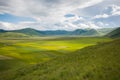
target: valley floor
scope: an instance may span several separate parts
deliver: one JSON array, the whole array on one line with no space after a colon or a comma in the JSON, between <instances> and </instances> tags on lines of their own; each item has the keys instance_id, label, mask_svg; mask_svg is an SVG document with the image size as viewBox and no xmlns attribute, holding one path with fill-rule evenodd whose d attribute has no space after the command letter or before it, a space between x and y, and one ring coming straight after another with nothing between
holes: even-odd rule
<instances>
[{"instance_id":1,"label":"valley floor","mask_svg":"<svg viewBox=\"0 0 120 80\"><path fill-rule=\"evenodd\" d=\"M102 80L116 80L120 79L120 68L119 61L120 53L119 55L120 49L119 50L120 44L120 39L113 41L109 38L97 37L48 37L46 38L40 38L20 39L0 39L0 80Z\"/></svg>"}]
</instances>

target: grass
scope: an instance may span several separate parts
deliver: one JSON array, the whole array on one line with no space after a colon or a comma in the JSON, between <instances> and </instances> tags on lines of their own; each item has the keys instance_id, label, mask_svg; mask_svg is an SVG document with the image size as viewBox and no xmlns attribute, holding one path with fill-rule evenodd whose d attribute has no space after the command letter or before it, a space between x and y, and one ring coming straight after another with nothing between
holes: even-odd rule
<instances>
[{"instance_id":1,"label":"grass","mask_svg":"<svg viewBox=\"0 0 120 80\"><path fill-rule=\"evenodd\" d=\"M25 38L25 37L29 38L30 36L20 33L8 32L4 32L6 33L1 33L0 36L2 38L18 38L22 37Z\"/></svg>"},{"instance_id":2,"label":"grass","mask_svg":"<svg viewBox=\"0 0 120 80\"><path fill-rule=\"evenodd\" d=\"M5 39L1 38L0 41L0 80L30 80L28 79L35 80L44 80L46 76L46 79L49 80L83 80L81 76L86 74L86 76L84 77L91 76L91 72L89 76L89 70L90 68L90 71L94 65L92 66L87 66L87 64L88 64L92 65L88 62L91 60L93 60L92 58L88 59L91 54L94 53L98 53L102 51L97 51L95 46L95 52L91 52L91 48L85 49L85 53L83 47L84 48L90 46L97 45L95 44L100 44L100 45L106 42L112 41L113 40L109 38L97 37L44 37L40 38L16 38L10 38ZM83 73L85 69L85 68L88 69L88 73ZM83 58L82 59L81 53L84 54L85 57ZM89 57L86 53L86 52L89 53ZM95 62L95 65L96 65L99 63ZM80 76L79 72L82 73ZM82 49L83 51L82 53L81 51ZM74 72L77 71L78 69L78 72ZM78 54L79 52L80 54L80 55ZM85 62L82 61L85 60ZM96 54L94 55L97 56ZM35 71L34 69L35 66ZM36 69L37 67L37 71ZM20 69L20 73L19 71ZM25 74L25 78L24 76Z\"/></svg>"},{"instance_id":3,"label":"grass","mask_svg":"<svg viewBox=\"0 0 120 80\"><path fill-rule=\"evenodd\" d=\"M120 48L119 50L120 44L120 39L109 42L107 42L106 41L110 41L110 39L98 38L81 38L83 39L78 38L77 40L61 40L59 41L67 42L67 41L71 43L73 41L74 44L80 44L91 43L92 45L93 46L88 45L87 47L78 49L75 46L76 50L74 52L69 49L64 49L70 51L69 55L68 53L63 55L64 56L58 56L55 58L53 58L45 62L33 65L25 66L21 66L21 67L16 69L10 70L0 73L0 80L38 80L119 80L120 78L120 63L119 65L120 57ZM48 40L46 41L51 45L53 40L49 41ZM95 44L99 42L99 44L95 45ZM102 43L100 42L104 42L105 41L106 43ZM46 42L45 39L44 41ZM42 45L45 43L41 44ZM22 45L25 46L27 45ZM57 50L56 48L55 51ZM69 44L68 46L70 46ZM30 42L31 44L31 41ZM38 42L39 44L39 41ZM18 42L17 43L18 45ZM58 50L59 52L59 49Z\"/></svg>"},{"instance_id":4,"label":"grass","mask_svg":"<svg viewBox=\"0 0 120 80\"><path fill-rule=\"evenodd\" d=\"M110 41L110 39L108 38L81 38L77 37L79 38L69 38L63 39L65 38L56 39L58 38L46 39L30 39L22 40L16 39L18 40L11 39L13 40L9 39L8 40L4 39L1 39L0 44L1 48L0 46L0 55L2 55L15 58L20 59L26 61L30 63L34 63L39 62L45 60L49 60L49 59L54 57L57 56L66 54L77 50L85 47L88 46L94 45L100 42Z\"/></svg>"}]
</instances>

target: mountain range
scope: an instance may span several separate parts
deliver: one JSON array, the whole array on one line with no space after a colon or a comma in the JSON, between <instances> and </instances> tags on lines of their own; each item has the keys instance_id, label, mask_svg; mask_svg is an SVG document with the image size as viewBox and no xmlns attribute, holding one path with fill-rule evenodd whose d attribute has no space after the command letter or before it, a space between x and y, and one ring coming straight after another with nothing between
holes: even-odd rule
<instances>
[{"instance_id":1,"label":"mountain range","mask_svg":"<svg viewBox=\"0 0 120 80\"><path fill-rule=\"evenodd\" d=\"M59 30L55 30L53 31L49 30L45 31L41 31L29 28L24 28L26 29L14 30L9 31L5 30L2 30L1 28L0 33L5 35L7 32L7 34L10 33L19 33L30 36L46 36L59 35L74 35L87 36L95 36L99 35L99 32L97 30L93 29L78 29L73 31Z\"/></svg>"},{"instance_id":2,"label":"mountain range","mask_svg":"<svg viewBox=\"0 0 120 80\"><path fill-rule=\"evenodd\" d=\"M14 30L9 30L11 31L0 29L0 37L26 37L30 36L28 37L33 36L58 36L56 35L63 36L73 35L82 36L103 36L104 35L108 37L114 37L112 38L120 36L120 28L115 29L117 28L108 28L96 29L98 30L94 29L77 29L72 31L60 30L50 30L42 31L30 28L24 28L26 29Z\"/></svg>"},{"instance_id":3,"label":"mountain range","mask_svg":"<svg viewBox=\"0 0 120 80\"><path fill-rule=\"evenodd\" d=\"M108 29L110 28L106 29L97 29L99 30L93 29L77 29L72 31L62 30L50 30L42 31L30 28L24 28L26 29L14 30L9 30L11 31L0 29L0 35L4 36L2 37L6 36L15 35L15 34L21 37L24 35L24 37L27 36L46 36L61 35L71 35L86 36L96 36L103 35L107 33L108 33L113 30L112 28Z\"/></svg>"}]
</instances>

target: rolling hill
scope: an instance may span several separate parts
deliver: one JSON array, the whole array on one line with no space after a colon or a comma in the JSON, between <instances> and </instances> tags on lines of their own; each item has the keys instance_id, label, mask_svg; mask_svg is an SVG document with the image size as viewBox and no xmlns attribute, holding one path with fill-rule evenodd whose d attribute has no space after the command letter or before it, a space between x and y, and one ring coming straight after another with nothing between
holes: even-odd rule
<instances>
[{"instance_id":1,"label":"rolling hill","mask_svg":"<svg viewBox=\"0 0 120 80\"><path fill-rule=\"evenodd\" d=\"M74 35L87 36L91 36L89 35L93 36L98 35L98 32L96 30L92 29L76 29L78 30L70 31L62 30L48 31L39 31L45 35Z\"/></svg>"},{"instance_id":2,"label":"rolling hill","mask_svg":"<svg viewBox=\"0 0 120 80\"><path fill-rule=\"evenodd\" d=\"M118 49L120 46L120 40L118 39L119 40L110 41L112 42L102 43L94 46L90 46L80 50L78 50L72 53L59 57L56 58L47 62L38 64L31 66L22 67L18 69L7 71L1 74L0 79L1 80L37 80L119 80L120 78L120 63L119 65L120 59L120 49Z\"/></svg>"},{"instance_id":3,"label":"rolling hill","mask_svg":"<svg viewBox=\"0 0 120 80\"><path fill-rule=\"evenodd\" d=\"M99 32L97 30L93 29L79 29L72 31L61 30L57 30L51 31L52 30L48 31L41 31L29 28L25 28L25 29L18 30L14 30L10 31L0 30L0 33L10 32L15 33L20 33L31 36L47 36L60 35L64 36L65 35L73 35L86 36L98 36L99 34Z\"/></svg>"},{"instance_id":4,"label":"rolling hill","mask_svg":"<svg viewBox=\"0 0 120 80\"><path fill-rule=\"evenodd\" d=\"M96 36L100 34L96 31L98 30L92 29L78 29L72 32L73 35L77 35L88 36L92 35L90 36L95 36L96 34Z\"/></svg>"},{"instance_id":5,"label":"rolling hill","mask_svg":"<svg viewBox=\"0 0 120 80\"><path fill-rule=\"evenodd\" d=\"M41 33L37 30L29 28L24 28L26 29L14 30L9 32L14 32L21 33L32 36L41 36Z\"/></svg>"},{"instance_id":6,"label":"rolling hill","mask_svg":"<svg viewBox=\"0 0 120 80\"><path fill-rule=\"evenodd\" d=\"M97 29L97 30L100 34L101 35L105 35L109 33L115 29L116 28L103 28L101 29Z\"/></svg>"},{"instance_id":7,"label":"rolling hill","mask_svg":"<svg viewBox=\"0 0 120 80\"><path fill-rule=\"evenodd\" d=\"M0 37L3 38L26 38L31 36L21 33L19 33L15 32L17 33L11 32L7 32L3 33L0 33Z\"/></svg>"},{"instance_id":8,"label":"rolling hill","mask_svg":"<svg viewBox=\"0 0 120 80\"><path fill-rule=\"evenodd\" d=\"M116 38L120 38L120 27L116 29L106 35L107 37Z\"/></svg>"},{"instance_id":9,"label":"rolling hill","mask_svg":"<svg viewBox=\"0 0 120 80\"><path fill-rule=\"evenodd\" d=\"M2 33L7 32L5 30L1 29L0 28L0 33Z\"/></svg>"}]
</instances>

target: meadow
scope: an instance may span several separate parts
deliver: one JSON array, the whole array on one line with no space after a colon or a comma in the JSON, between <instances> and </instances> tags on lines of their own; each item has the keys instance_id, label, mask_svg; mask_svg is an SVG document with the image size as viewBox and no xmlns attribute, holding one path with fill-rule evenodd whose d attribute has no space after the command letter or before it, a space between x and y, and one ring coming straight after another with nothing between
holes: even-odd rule
<instances>
[{"instance_id":1,"label":"meadow","mask_svg":"<svg viewBox=\"0 0 120 80\"><path fill-rule=\"evenodd\" d=\"M119 80L120 76L120 67L119 63L120 59L119 60L120 54L119 55L120 50L119 48L120 46L120 41L119 39L115 40L109 38L101 37L55 37L51 38L45 37L46 38L17 39L1 39L0 44L0 80Z\"/></svg>"},{"instance_id":2,"label":"meadow","mask_svg":"<svg viewBox=\"0 0 120 80\"><path fill-rule=\"evenodd\" d=\"M112 40L110 38L106 38L92 37L94 38L86 37L42 37L40 38L25 38L21 39L17 38L3 39L5 38L0 39L0 60L1 64L0 65L0 69L1 71L8 70L12 68L14 69L15 68L20 67L17 65L24 65L22 64L29 65L44 62L57 57L71 53L75 51L83 48L89 46L108 41Z\"/></svg>"}]
</instances>

